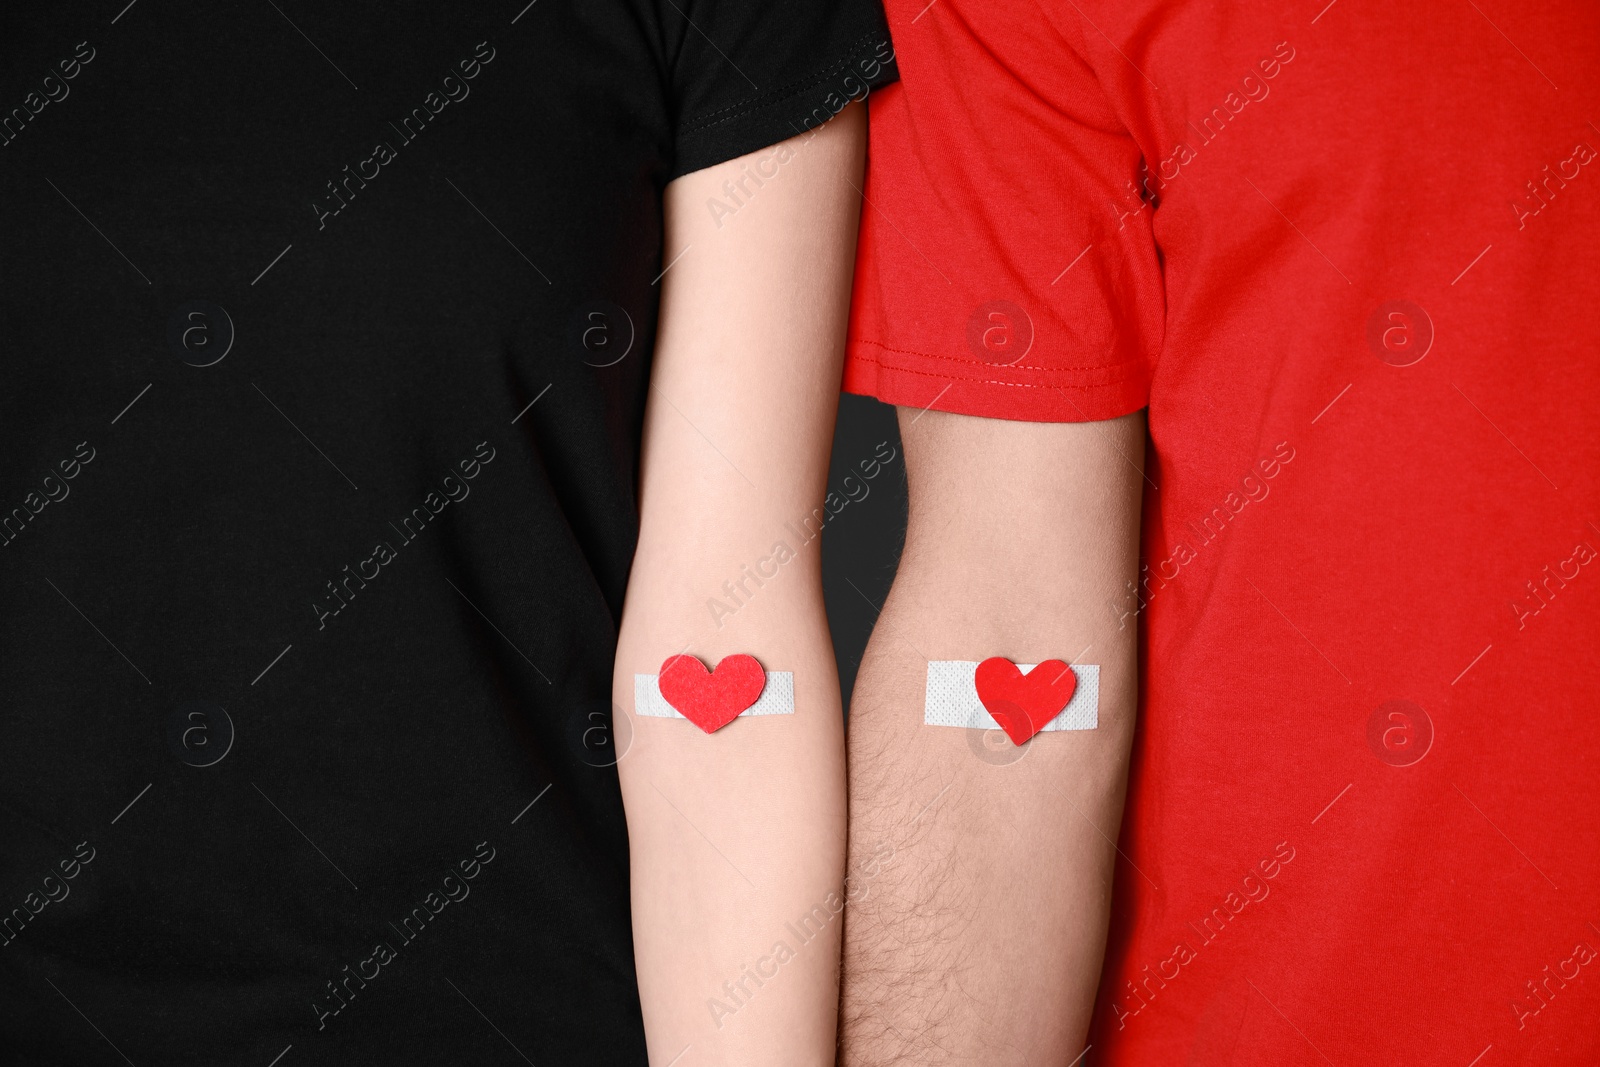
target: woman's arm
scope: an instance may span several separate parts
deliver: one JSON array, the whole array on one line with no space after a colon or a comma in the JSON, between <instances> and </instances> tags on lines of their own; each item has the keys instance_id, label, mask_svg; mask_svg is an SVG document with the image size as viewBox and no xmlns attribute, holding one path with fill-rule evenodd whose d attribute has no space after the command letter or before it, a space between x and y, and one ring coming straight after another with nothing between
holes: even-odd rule
<instances>
[{"instance_id":1,"label":"woman's arm","mask_svg":"<svg viewBox=\"0 0 1600 1067\"><path fill-rule=\"evenodd\" d=\"M686 720L633 716L633 744L618 766L629 828L636 963L652 1064L831 1064L833 1060L845 837L844 755L839 693L820 585L820 540L803 541L822 503L838 390L858 216L866 118L854 104L820 129L768 150L682 177L668 186L661 321L645 428L641 481L641 533L623 614L614 680L615 702L633 715L635 674L655 675L669 655L692 653L710 666L733 653L750 653L770 672L793 673L794 715L745 716L709 735Z\"/></svg>"}]
</instances>

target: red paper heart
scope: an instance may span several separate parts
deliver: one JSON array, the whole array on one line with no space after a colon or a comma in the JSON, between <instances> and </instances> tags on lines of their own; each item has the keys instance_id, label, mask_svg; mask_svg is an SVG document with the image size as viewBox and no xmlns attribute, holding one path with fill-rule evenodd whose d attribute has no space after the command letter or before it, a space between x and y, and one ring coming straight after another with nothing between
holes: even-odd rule
<instances>
[{"instance_id":1,"label":"red paper heart","mask_svg":"<svg viewBox=\"0 0 1600 1067\"><path fill-rule=\"evenodd\" d=\"M660 669L658 683L663 698L676 710L707 733L712 733L731 722L758 701L766 685L766 674L760 663L751 655L735 654L725 658L710 672L696 656L678 655L667 658Z\"/></svg>"},{"instance_id":2,"label":"red paper heart","mask_svg":"<svg viewBox=\"0 0 1600 1067\"><path fill-rule=\"evenodd\" d=\"M1065 708L1076 689L1076 676L1069 665L1059 660L1046 660L1024 675L1016 664L1003 657L991 657L978 665L975 674L975 686L980 700L989 713L1016 745L1023 745Z\"/></svg>"}]
</instances>

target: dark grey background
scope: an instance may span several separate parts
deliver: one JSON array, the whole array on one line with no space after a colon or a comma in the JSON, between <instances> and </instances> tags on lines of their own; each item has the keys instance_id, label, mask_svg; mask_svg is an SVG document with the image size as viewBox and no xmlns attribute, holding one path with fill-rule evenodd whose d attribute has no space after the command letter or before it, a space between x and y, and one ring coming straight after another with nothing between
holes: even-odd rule
<instances>
[{"instance_id":1,"label":"dark grey background","mask_svg":"<svg viewBox=\"0 0 1600 1067\"><path fill-rule=\"evenodd\" d=\"M904 458L893 407L865 397L844 394L841 399L828 482L828 491L845 495L841 487L845 476L860 476L859 462L874 459L883 441L894 449L894 460L884 464L876 478L866 482L868 494L848 504L824 528L822 539L824 592L846 710L866 642L892 582L903 542L906 513L906 488Z\"/></svg>"}]
</instances>

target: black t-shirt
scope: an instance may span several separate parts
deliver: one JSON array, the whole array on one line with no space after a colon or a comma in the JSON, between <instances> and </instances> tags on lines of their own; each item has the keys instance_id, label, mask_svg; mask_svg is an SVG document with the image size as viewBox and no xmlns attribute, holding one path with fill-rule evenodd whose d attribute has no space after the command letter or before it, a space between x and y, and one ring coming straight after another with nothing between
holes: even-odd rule
<instances>
[{"instance_id":1,"label":"black t-shirt","mask_svg":"<svg viewBox=\"0 0 1600 1067\"><path fill-rule=\"evenodd\" d=\"M626 838L610 725L613 643L637 529L635 478L662 268L662 189L673 177L795 136L894 74L877 0L512 0L508 4L107 3L9 6L0 18L0 844L0 1059L29 1064L644 1063L629 927Z\"/></svg>"}]
</instances>

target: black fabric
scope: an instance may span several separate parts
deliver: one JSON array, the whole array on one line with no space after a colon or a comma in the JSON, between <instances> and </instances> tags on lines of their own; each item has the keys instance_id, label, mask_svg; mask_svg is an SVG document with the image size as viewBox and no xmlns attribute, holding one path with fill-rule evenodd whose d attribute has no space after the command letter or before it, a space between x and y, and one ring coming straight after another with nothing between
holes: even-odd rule
<instances>
[{"instance_id":1,"label":"black fabric","mask_svg":"<svg viewBox=\"0 0 1600 1067\"><path fill-rule=\"evenodd\" d=\"M609 699L614 637L636 532L634 481L662 268L661 193L669 178L792 136L893 74L880 11L872 0L774 5L764 0L540 0L530 5L97 2L0 13L0 765L0 1061L31 1064L644 1063L628 916L626 832L615 773Z\"/></svg>"}]
</instances>

